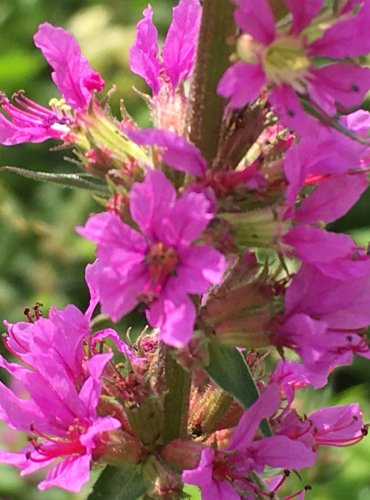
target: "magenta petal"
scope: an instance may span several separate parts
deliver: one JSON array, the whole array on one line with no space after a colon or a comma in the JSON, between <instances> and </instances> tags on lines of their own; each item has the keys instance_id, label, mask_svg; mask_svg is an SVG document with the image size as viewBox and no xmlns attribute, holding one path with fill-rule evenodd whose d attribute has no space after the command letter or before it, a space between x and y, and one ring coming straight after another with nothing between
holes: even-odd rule
<instances>
[{"instance_id":1,"label":"magenta petal","mask_svg":"<svg viewBox=\"0 0 370 500\"><path fill-rule=\"evenodd\" d=\"M252 449L255 455L255 460L262 465L268 465L272 467L278 467L290 469L300 469L312 466L316 460L316 455L313 451L300 441L290 439L285 436L272 436L274 437L264 438L259 440L252 444L249 448Z\"/></svg>"},{"instance_id":2,"label":"magenta petal","mask_svg":"<svg viewBox=\"0 0 370 500\"><path fill-rule=\"evenodd\" d=\"M158 129L143 129L139 130L126 130L128 137L139 145L148 145L164 147L163 159L166 164L177 170L191 174L195 176L203 177L207 168L207 162L202 155L199 149L195 146L189 143L185 138L178 136L172 132Z\"/></svg>"},{"instance_id":3,"label":"magenta petal","mask_svg":"<svg viewBox=\"0 0 370 500\"><path fill-rule=\"evenodd\" d=\"M52 78L64 98L73 108L77 110L86 108L94 91L99 91L103 88L104 83L99 74L93 71L86 59L82 54L79 46L75 38L69 33L60 27L55 27L48 23L40 24L38 31L34 37L35 45L40 48L45 58L53 69Z\"/></svg>"},{"instance_id":4,"label":"magenta petal","mask_svg":"<svg viewBox=\"0 0 370 500\"><path fill-rule=\"evenodd\" d=\"M173 9L173 19L167 34L165 42L162 51L163 65L166 71L166 75L170 78L173 87L175 88L179 82L184 81L189 75L193 67L195 56L201 16L201 6L198 0L180 0L179 4Z\"/></svg>"},{"instance_id":5,"label":"magenta petal","mask_svg":"<svg viewBox=\"0 0 370 500\"><path fill-rule=\"evenodd\" d=\"M152 238L154 234L154 227L159 226L171 207L175 203L176 197L176 192L173 186L162 171L157 170L155 171L149 171L142 183L134 183L131 191L130 206L131 215L142 231L147 237Z\"/></svg>"},{"instance_id":6,"label":"magenta petal","mask_svg":"<svg viewBox=\"0 0 370 500\"><path fill-rule=\"evenodd\" d=\"M295 219L302 223L313 224L321 222L329 223L334 221L345 215L352 206L357 202L361 195L368 188L368 180L366 174L359 174L357 175L349 175L335 176L322 181L313 193L306 197L300 207L295 214Z\"/></svg>"},{"instance_id":7,"label":"magenta petal","mask_svg":"<svg viewBox=\"0 0 370 500\"><path fill-rule=\"evenodd\" d=\"M127 265L127 260L133 265L142 261L146 248L146 244L142 235L134 230L126 224L124 224L118 216L109 212L104 212L90 217L84 226L77 227L76 230L80 235L98 244L97 255L103 260L118 266L121 264ZM90 271L90 280L92 279Z\"/></svg>"},{"instance_id":8,"label":"magenta petal","mask_svg":"<svg viewBox=\"0 0 370 500\"><path fill-rule=\"evenodd\" d=\"M245 411L240 419L238 424L233 433L232 437L228 446L228 450L241 450L250 444L259 425L262 419L269 417L275 413L278 409L280 407L281 401L279 394L279 388L277 384L272 384L267 387L255 402Z\"/></svg>"},{"instance_id":9,"label":"magenta petal","mask_svg":"<svg viewBox=\"0 0 370 500\"><path fill-rule=\"evenodd\" d=\"M210 247L196 245L180 251L179 255L181 263L177 271L177 278L182 287L187 293L196 294L206 292L211 284L219 284L222 280L226 267L226 262L224 257L221 253Z\"/></svg>"},{"instance_id":10,"label":"magenta petal","mask_svg":"<svg viewBox=\"0 0 370 500\"><path fill-rule=\"evenodd\" d=\"M306 0L302 1L292 0L284 0L287 6L291 12L293 16L293 20L292 33L298 33L306 27L310 22L320 11L323 5L323 0Z\"/></svg>"},{"instance_id":11,"label":"magenta petal","mask_svg":"<svg viewBox=\"0 0 370 500\"><path fill-rule=\"evenodd\" d=\"M106 265L98 259L94 265L94 278L97 284L103 314L108 314L112 321L118 321L126 314L136 307L138 303L138 295L143 289L147 281L144 266L141 264L121 268L121 272L113 268L108 262Z\"/></svg>"},{"instance_id":12,"label":"magenta petal","mask_svg":"<svg viewBox=\"0 0 370 500\"><path fill-rule=\"evenodd\" d=\"M278 115L281 121L286 127L290 128L303 135L307 132L307 129L316 121L306 113L304 111L294 90L289 85L279 85L272 89L269 96L269 101L277 115Z\"/></svg>"},{"instance_id":13,"label":"magenta petal","mask_svg":"<svg viewBox=\"0 0 370 500\"><path fill-rule=\"evenodd\" d=\"M336 102L344 106L351 107L361 104L370 86L370 68L348 63L336 63L317 69L311 71L311 79L308 91L311 97L325 110L329 113L335 113L334 103Z\"/></svg>"},{"instance_id":14,"label":"magenta petal","mask_svg":"<svg viewBox=\"0 0 370 500\"><path fill-rule=\"evenodd\" d=\"M268 2L267 0L236 0L237 8L234 15L237 24L244 32L250 35L262 44L267 45L272 42L275 36L275 21Z\"/></svg>"},{"instance_id":15,"label":"magenta petal","mask_svg":"<svg viewBox=\"0 0 370 500\"><path fill-rule=\"evenodd\" d=\"M151 304L147 312L147 318L150 325L159 329L159 338L168 345L178 348L184 347L190 341L194 328L196 312L194 304L188 296L180 290L178 290L174 280L169 280L166 286L166 293L163 293L160 299Z\"/></svg>"},{"instance_id":16,"label":"magenta petal","mask_svg":"<svg viewBox=\"0 0 370 500\"><path fill-rule=\"evenodd\" d=\"M351 238L344 234L340 234L329 232L316 228L302 225L298 225L290 230L283 238L284 243L294 248L297 255L300 259L306 262L327 262L348 255L352 250L355 245Z\"/></svg>"},{"instance_id":17,"label":"magenta petal","mask_svg":"<svg viewBox=\"0 0 370 500\"><path fill-rule=\"evenodd\" d=\"M159 239L171 246L187 246L193 241L199 238L213 217L213 213L210 212L210 205L209 200L205 197L203 193L197 193L189 191L176 201L173 207L162 220L162 224L157 228L155 233Z\"/></svg>"},{"instance_id":18,"label":"magenta petal","mask_svg":"<svg viewBox=\"0 0 370 500\"><path fill-rule=\"evenodd\" d=\"M80 436L80 441L88 450L91 454L97 443L93 440L98 434L112 430L118 429L121 427L121 423L116 419L112 417L99 417L94 420L93 424L89 426L88 430Z\"/></svg>"},{"instance_id":19,"label":"magenta petal","mask_svg":"<svg viewBox=\"0 0 370 500\"><path fill-rule=\"evenodd\" d=\"M185 483L195 485L201 487L209 485L212 481L212 473L213 469L212 467L213 461L215 457L215 451L210 447L205 447L202 451L200 461L197 468L189 470L184 470L182 474L182 478Z\"/></svg>"},{"instance_id":20,"label":"magenta petal","mask_svg":"<svg viewBox=\"0 0 370 500\"><path fill-rule=\"evenodd\" d=\"M363 2L363 6L355 16L345 19L334 24L325 30L324 34L321 38L317 40L309 47L310 53L318 56L332 58L351 58L366 55L370 52L370 38L368 35L368 27L370 24L370 6L369 2Z\"/></svg>"},{"instance_id":21,"label":"magenta petal","mask_svg":"<svg viewBox=\"0 0 370 500\"><path fill-rule=\"evenodd\" d=\"M233 108L239 108L256 99L265 83L266 79L265 75L260 65L238 62L227 69L221 78L216 91L222 96L227 98L231 98L230 105Z\"/></svg>"},{"instance_id":22,"label":"magenta petal","mask_svg":"<svg viewBox=\"0 0 370 500\"><path fill-rule=\"evenodd\" d=\"M67 458L55 466L51 468L45 480L38 484L38 488L43 491L52 487L57 487L69 491L78 493L84 485L88 482L90 475L90 470L91 456L87 455L81 456L72 456Z\"/></svg>"},{"instance_id":23,"label":"magenta petal","mask_svg":"<svg viewBox=\"0 0 370 500\"><path fill-rule=\"evenodd\" d=\"M159 81L160 73L160 62L158 56L158 35L157 30L152 20L153 14L152 8L149 4L143 13L143 19L137 24L135 41L130 50L130 67L132 71L142 77L155 94L159 91L160 85Z\"/></svg>"}]
</instances>

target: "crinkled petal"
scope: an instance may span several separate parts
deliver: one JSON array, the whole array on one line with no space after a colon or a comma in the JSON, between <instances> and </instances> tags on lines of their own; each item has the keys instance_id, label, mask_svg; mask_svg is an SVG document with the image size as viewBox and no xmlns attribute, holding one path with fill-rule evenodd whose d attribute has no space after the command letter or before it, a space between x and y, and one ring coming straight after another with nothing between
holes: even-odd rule
<instances>
[{"instance_id":1,"label":"crinkled petal","mask_svg":"<svg viewBox=\"0 0 370 500\"><path fill-rule=\"evenodd\" d=\"M291 469L300 469L312 466L316 460L316 454L304 444L297 440L292 440L285 436L272 436L274 437L265 438L258 440L248 448L254 450L254 459L262 465L268 465L272 467L275 467Z\"/></svg>"},{"instance_id":2,"label":"crinkled petal","mask_svg":"<svg viewBox=\"0 0 370 500\"><path fill-rule=\"evenodd\" d=\"M302 260L306 262L327 262L348 255L355 246L353 241L348 235L328 232L318 228L302 225L298 225L291 229L283 238L284 243L294 248L296 255Z\"/></svg>"},{"instance_id":3,"label":"crinkled petal","mask_svg":"<svg viewBox=\"0 0 370 500\"><path fill-rule=\"evenodd\" d=\"M130 209L132 217L140 228L144 235L153 240L156 227L161 225L162 221L166 216L175 203L176 197L176 191L172 184L167 178L163 172L159 170L149 171L142 183L136 182L132 187L130 199Z\"/></svg>"},{"instance_id":4,"label":"crinkled petal","mask_svg":"<svg viewBox=\"0 0 370 500\"><path fill-rule=\"evenodd\" d=\"M158 93L160 87L160 83L159 79L160 75L160 67L161 65L158 56L158 35L157 30L152 20L153 14L152 8L149 4L143 13L143 19L137 24L135 41L133 45L130 49L130 67L132 71L142 77L153 92L154 94Z\"/></svg>"},{"instance_id":5,"label":"crinkled petal","mask_svg":"<svg viewBox=\"0 0 370 500\"><path fill-rule=\"evenodd\" d=\"M262 419L269 417L275 413L278 409L280 407L281 401L279 394L279 388L277 384L272 384L266 388L255 402L245 411L240 419L238 424L233 433L232 437L228 446L228 450L241 450L245 448L250 444L259 425Z\"/></svg>"},{"instance_id":6,"label":"crinkled petal","mask_svg":"<svg viewBox=\"0 0 370 500\"><path fill-rule=\"evenodd\" d=\"M287 85L279 85L272 89L269 96L269 101L277 115L279 116L281 123L287 127L292 129L300 134L304 135L309 127L316 122L312 117L305 113L293 88Z\"/></svg>"},{"instance_id":7,"label":"crinkled petal","mask_svg":"<svg viewBox=\"0 0 370 500\"><path fill-rule=\"evenodd\" d=\"M291 12L293 16L293 21L292 32L296 34L303 30L320 11L323 5L323 0L306 0L302 1L292 0L284 0L287 6Z\"/></svg>"},{"instance_id":8,"label":"crinkled petal","mask_svg":"<svg viewBox=\"0 0 370 500\"><path fill-rule=\"evenodd\" d=\"M237 8L234 15L237 24L244 32L250 35L262 44L267 45L271 43L275 36L275 21L271 10L267 0L236 0Z\"/></svg>"},{"instance_id":9,"label":"crinkled petal","mask_svg":"<svg viewBox=\"0 0 370 500\"><path fill-rule=\"evenodd\" d=\"M303 203L295 213L295 219L301 223L312 224L318 223L322 221L328 223L335 221L347 213L352 206L357 202L361 195L368 188L368 180L366 174L359 174L357 175L347 175L337 176L321 181L319 185L314 192L304 199Z\"/></svg>"},{"instance_id":10,"label":"crinkled petal","mask_svg":"<svg viewBox=\"0 0 370 500\"><path fill-rule=\"evenodd\" d=\"M170 79L173 87L175 88L179 82L186 80L192 70L194 63L201 16L201 6L199 0L180 0L179 4L173 9L173 19L166 37L162 52L163 64L167 75Z\"/></svg>"},{"instance_id":11,"label":"crinkled petal","mask_svg":"<svg viewBox=\"0 0 370 500\"><path fill-rule=\"evenodd\" d=\"M112 417L99 417L91 424L86 432L80 436L80 441L92 454L92 450L96 447L96 443L94 439L98 434L117 429L121 428L121 423L116 419Z\"/></svg>"},{"instance_id":12,"label":"crinkled petal","mask_svg":"<svg viewBox=\"0 0 370 500\"><path fill-rule=\"evenodd\" d=\"M189 470L184 470L182 474L182 478L184 482L189 484L196 485L200 487L207 486L212 482L212 473L213 469L212 465L215 457L215 451L210 447L205 447L202 451L200 461L197 468Z\"/></svg>"},{"instance_id":13,"label":"crinkled petal","mask_svg":"<svg viewBox=\"0 0 370 500\"><path fill-rule=\"evenodd\" d=\"M51 127L47 127L41 124L38 126L31 126L25 122L22 124L16 124L9 120L3 115L0 112L0 144L7 146L20 144L28 142L35 143L40 143L53 138L61 139L64 134L64 132L55 129Z\"/></svg>"},{"instance_id":14,"label":"crinkled petal","mask_svg":"<svg viewBox=\"0 0 370 500\"><path fill-rule=\"evenodd\" d=\"M127 268L127 273L124 267L121 272L109 264L107 265L98 260L94 263L94 280L96 284L103 314L107 314L114 321L118 321L126 314L136 307L138 303L138 295L143 289L149 277L143 264L134 265Z\"/></svg>"},{"instance_id":15,"label":"crinkled petal","mask_svg":"<svg viewBox=\"0 0 370 500\"><path fill-rule=\"evenodd\" d=\"M196 313L194 304L187 295L178 289L176 281L169 279L165 290L160 298L150 305L147 311L147 318L150 325L159 329L159 338L168 345L178 348L184 347L190 341L194 328Z\"/></svg>"},{"instance_id":16,"label":"crinkled petal","mask_svg":"<svg viewBox=\"0 0 370 500\"><path fill-rule=\"evenodd\" d=\"M157 146L165 148L163 155L164 162L176 170L188 173L195 176L203 177L207 167L207 162L202 155L199 149L195 146L191 144L184 138L170 131L155 129L143 129L141 130L128 130L126 131L129 138L139 145L148 145Z\"/></svg>"},{"instance_id":17,"label":"crinkled petal","mask_svg":"<svg viewBox=\"0 0 370 500\"><path fill-rule=\"evenodd\" d=\"M370 52L370 38L368 35L368 27L370 24L370 4L366 1L356 15L338 22L326 29L322 37L310 45L309 49L310 53L318 56L332 58L351 58L366 55Z\"/></svg>"},{"instance_id":18,"label":"crinkled petal","mask_svg":"<svg viewBox=\"0 0 370 500\"><path fill-rule=\"evenodd\" d=\"M343 106L350 107L361 104L370 87L370 68L348 63L334 63L311 71L310 83L308 89L310 95L327 113L334 114L336 111L335 103L339 103Z\"/></svg>"},{"instance_id":19,"label":"crinkled petal","mask_svg":"<svg viewBox=\"0 0 370 500\"><path fill-rule=\"evenodd\" d=\"M111 266L126 267L136 265L142 261L146 250L146 243L141 234L134 230L126 224L124 224L118 216L110 212L104 212L90 217L84 226L77 227L76 230L80 235L98 244L97 254L100 259L105 262L109 262Z\"/></svg>"},{"instance_id":20,"label":"crinkled petal","mask_svg":"<svg viewBox=\"0 0 370 500\"><path fill-rule=\"evenodd\" d=\"M203 193L198 193L190 191L185 193L182 197L178 199L168 212L166 216L162 219L161 223L155 230L155 235L162 241L171 246L179 247L183 246L187 247L192 242L200 237L209 223L213 219L213 214L210 210L210 202Z\"/></svg>"},{"instance_id":21,"label":"crinkled petal","mask_svg":"<svg viewBox=\"0 0 370 500\"><path fill-rule=\"evenodd\" d=\"M230 98L230 106L233 108L240 108L257 98L266 81L266 78L261 66L256 64L251 64L242 62L238 62L228 68L221 78L216 91L222 96L226 98Z\"/></svg>"},{"instance_id":22,"label":"crinkled petal","mask_svg":"<svg viewBox=\"0 0 370 500\"><path fill-rule=\"evenodd\" d=\"M90 475L90 471L91 455L84 455L82 456L72 456L67 458L50 469L46 478L44 481L40 482L38 486L39 490L43 491L52 487L57 487L69 491L78 493L84 485L88 482Z\"/></svg>"},{"instance_id":23,"label":"crinkled petal","mask_svg":"<svg viewBox=\"0 0 370 500\"><path fill-rule=\"evenodd\" d=\"M226 261L223 255L216 250L210 247L197 245L183 249L179 253L181 264L178 268L176 277L181 287L188 293L197 294L206 292L211 284L219 284L222 280L226 267Z\"/></svg>"},{"instance_id":24,"label":"crinkled petal","mask_svg":"<svg viewBox=\"0 0 370 500\"><path fill-rule=\"evenodd\" d=\"M67 103L77 110L86 108L94 91L99 91L104 87L104 83L99 74L92 69L86 59L81 53L80 48L74 36L61 28L55 27L48 23L42 23L34 37L35 45L41 50L45 58L53 69L52 78Z\"/></svg>"}]
</instances>

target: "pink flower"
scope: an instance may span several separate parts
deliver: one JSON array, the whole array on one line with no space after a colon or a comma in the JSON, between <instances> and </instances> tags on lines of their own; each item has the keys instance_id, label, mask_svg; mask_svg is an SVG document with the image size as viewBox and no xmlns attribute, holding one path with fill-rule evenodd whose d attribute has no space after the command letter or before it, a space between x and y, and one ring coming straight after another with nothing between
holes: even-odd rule
<instances>
[{"instance_id":1,"label":"pink flower","mask_svg":"<svg viewBox=\"0 0 370 500\"><path fill-rule=\"evenodd\" d=\"M211 448L205 448L202 452L201 459L196 469L183 471L182 478L185 483L197 485L201 488L202 500L215 500L238 499L248 492L258 491L257 487L247 479L251 471L262 472L266 466L298 469L312 465L317 456L301 442L289 439L285 436L275 436L255 439L257 428L262 419L270 416L278 410L281 404L278 386L272 384L261 394L259 398L250 408L245 411L233 433L228 447L223 451L217 451Z\"/></svg>"},{"instance_id":2,"label":"pink flower","mask_svg":"<svg viewBox=\"0 0 370 500\"><path fill-rule=\"evenodd\" d=\"M48 318L39 318L33 323L8 324L8 334L6 345L25 365L10 363L0 356L0 367L7 371L18 383L21 395L26 394L26 398L21 397L1 383L0 388L0 417L9 427L29 434L29 446L17 453L0 451L0 461L19 467L23 476L29 474L50 466L46 479L39 484L39 489L43 490L55 486L77 492L89 479L91 462L104 453L107 433L120 427L121 423L113 417L98 417L97 408L102 387L100 379L106 365L114 355L110 353L95 354L94 343L89 348L89 359L83 349L83 341L90 332L87 319L75 306L68 306L63 312L53 307Z\"/></svg>"},{"instance_id":3,"label":"pink flower","mask_svg":"<svg viewBox=\"0 0 370 500\"><path fill-rule=\"evenodd\" d=\"M53 100L50 108L46 108L34 102L25 96L22 92L17 94L14 99L15 105L10 102L5 96L1 96L0 104L7 117L0 113L0 144L11 145L27 142L42 142L51 138L64 139L75 121L73 111L81 111L87 108L94 92L99 91L104 87L104 82L98 73L92 69L86 59L81 53L79 46L74 36L61 28L55 27L48 23L42 23L34 37L35 44L41 51L53 70L52 77L64 100L59 101Z\"/></svg>"},{"instance_id":4,"label":"pink flower","mask_svg":"<svg viewBox=\"0 0 370 500\"><path fill-rule=\"evenodd\" d=\"M102 304L102 310L116 322L140 303L147 304L147 319L151 325L160 329L160 337L166 343L177 347L184 346L190 340L194 326L196 310L188 294L201 294L207 291L210 285L220 283L225 269L225 260L221 253L205 245L191 245L193 241L199 238L213 216L209 211L209 202L202 194L189 192L176 200L176 192L172 185L161 171L150 171L142 183L135 183L131 191L130 204L131 217L140 228L141 234L121 221L119 217L111 213L103 213L90 217L85 226L78 228L78 232L98 244L98 259L94 265L94 282Z\"/></svg>"},{"instance_id":5,"label":"pink flower","mask_svg":"<svg viewBox=\"0 0 370 500\"><path fill-rule=\"evenodd\" d=\"M218 91L222 96L231 98L230 105L237 108L255 100L266 85L270 88L269 96L270 102L279 115L284 124L301 132L312 119L307 121L297 95L308 95L313 102L328 114L335 115L337 102L346 107L360 105L370 85L370 69L347 62L338 62L317 66L314 58L351 58L367 54L370 49L368 40L362 44L362 37L357 38L357 34L365 32L370 20L369 2L363 1L358 13L347 12L323 32L322 36L310 38L319 27L314 20L323 6L323 0L315 0L309 3L290 0L286 2L293 18L288 31L277 31L274 18L267 0L235 0L237 7L235 11L235 21L244 34L238 40L238 50L240 61L230 67L223 76L219 84ZM347 42L343 42L343 33Z\"/></svg>"},{"instance_id":6,"label":"pink flower","mask_svg":"<svg viewBox=\"0 0 370 500\"><path fill-rule=\"evenodd\" d=\"M179 4L173 10L173 19L163 46L160 58L158 54L158 34L152 20L153 11L150 5L144 11L144 18L138 23L134 45L130 48L130 65L133 72L143 77L154 94L158 94L162 85L168 80L173 89L186 80L191 72L193 67L196 50L196 44L200 25L201 7L198 0L180 0Z\"/></svg>"},{"instance_id":7,"label":"pink flower","mask_svg":"<svg viewBox=\"0 0 370 500\"><path fill-rule=\"evenodd\" d=\"M289 347L299 354L305 367L308 378L315 388L325 385L328 374L335 366L350 364L355 353L370 359L370 350L365 338L361 335L361 331L370 324L370 315L368 298L370 291L370 283L368 271L359 260L360 270L364 273L352 278L349 273L348 279L339 278L333 278L322 273L316 266L304 264L294 278L286 293L285 302L285 313L280 322L276 324L272 338L276 345ZM347 258L347 266L355 267L357 262ZM335 268L335 260L330 265Z\"/></svg>"}]
</instances>

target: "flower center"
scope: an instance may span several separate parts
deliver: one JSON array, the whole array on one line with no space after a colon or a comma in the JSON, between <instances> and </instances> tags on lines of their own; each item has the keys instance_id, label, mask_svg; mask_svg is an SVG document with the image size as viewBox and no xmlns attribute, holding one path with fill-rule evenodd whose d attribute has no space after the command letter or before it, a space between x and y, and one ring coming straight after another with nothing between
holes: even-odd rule
<instances>
[{"instance_id":1,"label":"flower center","mask_svg":"<svg viewBox=\"0 0 370 500\"><path fill-rule=\"evenodd\" d=\"M264 70L269 81L277 85L284 83L291 85L297 92L304 92L305 88L304 83L304 79L310 66L310 61L305 52L300 40L294 37L286 36L276 40L265 50L262 62Z\"/></svg>"},{"instance_id":2,"label":"flower center","mask_svg":"<svg viewBox=\"0 0 370 500\"><path fill-rule=\"evenodd\" d=\"M156 242L151 245L145 260L146 264L148 265L150 277L150 291L153 295L153 299L157 297L160 293L166 280L170 275L174 275L178 264L178 257L176 251L171 247L166 248L162 242Z\"/></svg>"}]
</instances>

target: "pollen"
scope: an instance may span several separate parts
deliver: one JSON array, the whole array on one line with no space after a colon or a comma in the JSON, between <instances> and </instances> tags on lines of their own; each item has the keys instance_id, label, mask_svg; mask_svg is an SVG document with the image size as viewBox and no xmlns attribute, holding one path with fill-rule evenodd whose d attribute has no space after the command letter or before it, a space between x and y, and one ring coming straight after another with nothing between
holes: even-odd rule
<instances>
[{"instance_id":1,"label":"pollen","mask_svg":"<svg viewBox=\"0 0 370 500\"><path fill-rule=\"evenodd\" d=\"M299 92L304 92L304 81L310 67L310 61L306 54L301 42L298 38L287 36L276 40L269 46L265 50L262 63L267 77L270 82L277 85L285 83L289 84Z\"/></svg>"}]
</instances>

